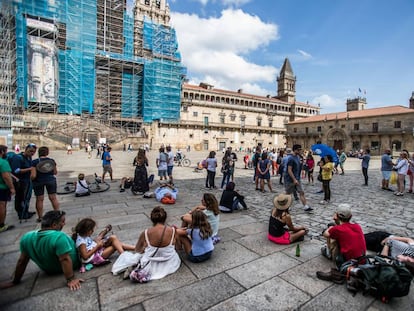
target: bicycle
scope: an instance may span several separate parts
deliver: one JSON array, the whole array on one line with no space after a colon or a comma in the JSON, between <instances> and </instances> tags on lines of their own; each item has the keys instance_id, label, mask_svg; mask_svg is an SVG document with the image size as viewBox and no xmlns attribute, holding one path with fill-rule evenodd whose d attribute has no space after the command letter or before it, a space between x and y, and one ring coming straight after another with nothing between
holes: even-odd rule
<instances>
[{"instance_id":1,"label":"bicycle","mask_svg":"<svg viewBox=\"0 0 414 311\"><path fill-rule=\"evenodd\" d=\"M181 158L178 158L176 155L174 158L174 164L178 166L189 167L191 165L191 161L188 159L187 159L185 155L182 155Z\"/></svg>"},{"instance_id":2,"label":"bicycle","mask_svg":"<svg viewBox=\"0 0 414 311\"><path fill-rule=\"evenodd\" d=\"M91 183L87 186L89 186L89 190L91 193L95 193L104 192L110 189L110 184L106 182L102 182L102 180L96 173L94 174L95 178L94 182ZM58 185L56 194L67 194L74 193L76 189L76 183L78 182L66 182L66 183L62 185Z\"/></svg>"}]
</instances>

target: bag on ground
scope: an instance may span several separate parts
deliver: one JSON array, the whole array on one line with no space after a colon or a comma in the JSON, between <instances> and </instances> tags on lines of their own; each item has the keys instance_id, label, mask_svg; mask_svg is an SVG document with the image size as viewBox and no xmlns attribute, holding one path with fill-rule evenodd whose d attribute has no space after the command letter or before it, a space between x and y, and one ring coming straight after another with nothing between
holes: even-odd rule
<instances>
[{"instance_id":1,"label":"bag on ground","mask_svg":"<svg viewBox=\"0 0 414 311\"><path fill-rule=\"evenodd\" d=\"M380 244L383 240L391 235L390 233L383 231L375 231L368 233L364 234L365 238L366 246L367 249L373 251L377 253L381 252L383 245Z\"/></svg>"},{"instance_id":2,"label":"bag on ground","mask_svg":"<svg viewBox=\"0 0 414 311\"><path fill-rule=\"evenodd\" d=\"M134 266L136 266L143 254L130 252L128 251L124 251L123 253L119 255L119 256L114 263L112 267L111 272L115 275L119 274L123 272L128 268Z\"/></svg>"},{"instance_id":3,"label":"bag on ground","mask_svg":"<svg viewBox=\"0 0 414 311\"><path fill-rule=\"evenodd\" d=\"M400 262L397 260L384 256L362 256L362 257L348 261L341 265L340 270L347 278L347 289L355 294L360 290L364 295L369 294L380 299L384 304L394 297L402 297L409 294L410 287L413 276L405 266L405 264Z\"/></svg>"}]
</instances>

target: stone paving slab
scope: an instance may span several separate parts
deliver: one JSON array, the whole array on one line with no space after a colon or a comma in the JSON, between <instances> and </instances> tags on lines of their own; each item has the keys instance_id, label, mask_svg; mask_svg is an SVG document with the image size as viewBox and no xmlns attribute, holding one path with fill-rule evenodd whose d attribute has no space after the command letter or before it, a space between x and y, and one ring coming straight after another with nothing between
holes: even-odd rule
<instances>
[{"instance_id":1,"label":"stone paving slab","mask_svg":"<svg viewBox=\"0 0 414 311\"><path fill-rule=\"evenodd\" d=\"M321 188L318 182L313 186L304 181L304 187L309 204L316 209L311 213L304 212L300 203L296 201L290 210L294 223L307 226L311 230L304 242L300 242L301 256L295 257L295 245L276 245L267 240L267 228L274 193L253 191L252 170L243 170L241 161L237 161L236 178L236 187L245 196L249 209L231 214L221 214L219 234L223 240L216 247L211 260L201 264L190 263L181 252L182 265L176 273L163 279L144 284L134 284L110 273L111 265L93 269L82 275L76 272L77 276L85 277L81 291L73 292L68 290L62 276L49 276L39 270L31 261L20 285L0 292L0 310L43 310L47 309L74 310L270 310L359 310L382 311L411 310L414 303L414 286L409 296L394 299L388 304L383 304L371 297L358 294L354 297L347 291L345 285L336 285L316 279L315 271L330 269L330 263L320 255L321 233L331 219L338 204L344 202L352 204L353 220L361 224L364 231L385 230L399 235L414 236L414 195L407 194L403 197L396 197L391 192L380 190L379 158L372 158L369 172L370 183L368 187L361 186L363 179L360 170L360 160L348 159L346 163L346 176L335 175L332 181L332 202L327 206L318 205L323 195L315 193ZM71 195L59 195L60 207L67 212L67 223L63 230L68 233L82 217L93 217L97 222L97 232L111 222L114 233L123 241L134 245L141 231L152 225L149 218L152 208L160 204L153 199L145 199L130 192L120 193L118 183L121 177L133 175L132 159L135 154L114 151L114 176L118 182L112 183L109 191L84 198L76 198ZM192 168L174 167L175 183L180 192L176 205L164 206L168 214L167 223L181 225L180 216L199 203L203 192L211 192L219 199L221 195L221 190L204 189L205 173L194 173ZM32 219L19 225L12 201L7 208L7 222L16 225L16 229L0 234L0 281L9 279L19 255L19 240L23 233L41 227ZM51 151L58 164L59 182L65 182L76 177L80 171L89 174L102 171L100 159L87 159L87 153L75 152L71 157L62 152ZM195 152L187 156L195 163L205 157L207 153ZM155 152L149 152L150 164L149 173L155 173ZM278 193L284 192L278 178L272 178L274 190ZM45 211L52 209L50 202L45 198ZM221 181L221 174L217 173L216 184ZM34 210L34 197L31 202L31 210ZM118 255L112 255L111 260L115 260Z\"/></svg>"}]
</instances>

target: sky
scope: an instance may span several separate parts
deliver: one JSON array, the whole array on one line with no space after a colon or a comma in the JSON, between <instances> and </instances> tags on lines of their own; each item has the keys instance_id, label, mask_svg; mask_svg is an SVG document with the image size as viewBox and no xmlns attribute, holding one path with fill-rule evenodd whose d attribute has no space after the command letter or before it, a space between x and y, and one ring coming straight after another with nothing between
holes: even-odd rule
<instances>
[{"instance_id":1,"label":"sky","mask_svg":"<svg viewBox=\"0 0 414 311\"><path fill-rule=\"evenodd\" d=\"M183 64L187 67L187 78L191 84L210 83L216 88L236 91L241 88L246 93L264 96L277 94L276 78L285 58L290 60L296 79L296 101L321 106L321 114L346 110L346 100L357 96L366 97L367 101L366 109L395 105L408 106L410 97L414 91L414 0L191 0L167 0L171 14L171 24L176 31Z\"/></svg>"}]
</instances>

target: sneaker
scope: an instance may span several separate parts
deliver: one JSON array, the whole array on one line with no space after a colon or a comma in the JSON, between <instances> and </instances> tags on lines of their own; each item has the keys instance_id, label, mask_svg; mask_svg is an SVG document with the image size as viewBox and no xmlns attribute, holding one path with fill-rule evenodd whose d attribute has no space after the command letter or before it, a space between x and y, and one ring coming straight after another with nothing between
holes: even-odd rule
<instances>
[{"instance_id":1,"label":"sneaker","mask_svg":"<svg viewBox=\"0 0 414 311\"><path fill-rule=\"evenodd\" d=\"M308 212L313 211L313 208L309 207L311 206L305 205L304 207L304 211Z\"/></svg>"},{"instance_id":2,"label":"sneaker","mask_svg":"<svg viewBox=\"0 0 414 311\"><path fill-rule=\"evenodd\" d=\"M329 204L328 203L328 201L324 200L320 201L320 204L323 205Z\"/></svg>"},{"instance_id":3,"label":"sneaker","mask_svg":"<svg viewBox=\"0 0 414 311\"><path fill-rule=\"evenodd\" d=\"M0 227L0 233L10 230L14 228L14 225L5 225L7 224L3 225L4 226Z\"/></svg>"},{"instance_id":4,"label":"sneaker","mask_svg":"<svg viewBox=\"0 0 414 311\"><path fill-rule=\"evenodd\" d=\"M330 260L332 259L332 257L326 245L325 245L321 248L321 252L322 256L323 256Z\"/></svg>"},{"instance_id":5,"label":"sneaker","mask_svg":"<svg viewBox=\"0 0 414 311\"><path fill-rule=\"evenodd\" d=\"M319 190L321 191L317 191L316 194L320 194L324 192L323 190Z\"/></svg>"},{"instance_id":6,"label":"sneaker","mask_svg":"<svg viewBox=\"0 0 414 311\"><path fill-rule=\"evenodd\" d=\"M122 188L121 187L120 192L125 192L125 190L126 189Z\"/></svg>"}]
</instances>

